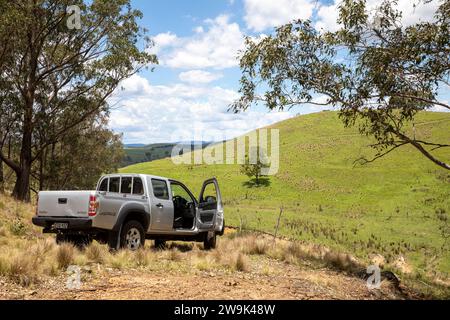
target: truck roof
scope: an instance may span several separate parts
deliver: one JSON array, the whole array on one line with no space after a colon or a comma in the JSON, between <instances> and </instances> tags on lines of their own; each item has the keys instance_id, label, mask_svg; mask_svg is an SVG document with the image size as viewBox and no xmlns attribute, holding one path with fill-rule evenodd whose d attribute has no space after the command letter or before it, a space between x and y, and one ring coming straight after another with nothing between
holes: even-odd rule
<instances>
[{"instance_id":1,"label":"truck roof","mask_svg":"<svg viewBox=\"0 0 450 320\"><path fill-rule=\"evenodd\" d=\"M170 178L153 175L146 174L130 173L114 173L112 174L107 174L102 176L102 178L108 177L112 177L129 176L133 176L148 177L158 179L170 179Z\"/></svg>"}]
</instances>

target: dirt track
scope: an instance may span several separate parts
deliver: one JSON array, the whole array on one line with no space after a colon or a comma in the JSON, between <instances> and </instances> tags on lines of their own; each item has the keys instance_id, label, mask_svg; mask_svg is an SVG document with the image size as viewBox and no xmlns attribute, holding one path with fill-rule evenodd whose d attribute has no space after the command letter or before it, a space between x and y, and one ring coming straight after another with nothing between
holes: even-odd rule
<instances>
[{"instance_id":1,"label":"dirt track","mask_svg":"<svg viewBox=\"0 0 450 320\"><path fill-rule=\"evenodd\" d=\"M381 290L368 291L364 280L352 277L327 269L312 269L292 265L266 258L258 258L258 261L252 261L253 269L260 269L265 265L271 267L271 274L266 275L259 272L207 272L195 270L184 272L170 271L172 272L133 270L120 271L109 269L98 270L83 275L83 284L79 290L66 290L64 277L53 278L32 288L24 289L0 278L0 299L86 299L90 300L101 299L248 299L380 299L402 299L406 297L388 283L384 281Z\"/></svg>"}]
</instances>

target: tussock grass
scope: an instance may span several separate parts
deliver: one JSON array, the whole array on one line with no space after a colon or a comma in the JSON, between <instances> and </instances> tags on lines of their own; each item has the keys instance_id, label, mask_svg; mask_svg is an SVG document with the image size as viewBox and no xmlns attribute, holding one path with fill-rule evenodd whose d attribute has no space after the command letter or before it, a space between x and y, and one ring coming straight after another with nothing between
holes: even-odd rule
<instances>
[{"instance_id":1,"label":"tussock grass","mask_svg":"<svg viewBox=\"0 0 450 320\"><path fill-rule=\"evenodd\" d=\"M248 259L244 254L240 253L238 255L237 253L236 259L233 266L235 270L240 271L248 271L249 269L249 264Z\"/></svg>"},{"instance_id":2,"label":"tussock grass","mask_svg":"<svg viewBox=\"0 0 450 320\"><path fill-rule=\"evenodd\" d=\"M61 269L65 269L70 265L74 263L75 258L76 248L71 244L67 243L64 243L59 246L58 247L56 257L57 263L59 268Z\"/></svg>"},{"instance_id":3,"label":"tussock grass","mask_svg":"<svg viewBox=\"0 0 450 320\"><path fill-rule=\"evenodd\" d=\"M135 262L137 267L146 267L151 264L154 260L154 256L153 251L148 250L144 249L139 249L135 254Z\"/></svg>"},{"instance_id":4,"label":"tussock grass","mask_svg":"<svg viewBox=\"0 0 450 320\"><path fill-rule=\"evenodd\" d=\"M97 242L95 241L90 244L90 245L86 247L84 252L86 257L91 261L97 263L104 263L109 253L107 248L105 245L101 245Z\"/></svg>"},{"instance_id":5,"label":"tussock grass","mask_svg":"<svg viewBox=\"0 0 450 320\"><path fill-rule=\"evenodd\" d=\"M250 235L245 238L244 244L243 242L244 247L244 251L248 254L253 255L264 255L267 251L269 247L268 241L259 237L255 235Z\"/></svg>"},{"instance_id":6,"label":"tussock grass","mask_svg":"<svg viewBox=\"0 0 450 320\"><path fill-rule=\"evenodd\" d=\"M126 250L119 250L118 252L110 254L108 257L107 264L116 269L117 269L121 270L132 266L133 260L132 254L130 251Z\"/></svg>"}]
</instances>

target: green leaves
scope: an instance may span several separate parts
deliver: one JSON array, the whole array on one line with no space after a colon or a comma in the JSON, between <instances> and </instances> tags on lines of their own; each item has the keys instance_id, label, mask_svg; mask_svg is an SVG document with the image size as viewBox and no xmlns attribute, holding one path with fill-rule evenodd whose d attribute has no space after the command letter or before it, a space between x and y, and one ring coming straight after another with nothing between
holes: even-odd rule
<instances>
[{"instance_id":1,"label":"green leaves","mask_svg":"<svg viewBox=\"0 0 450 320\"><path fill-rule=\"evenodd\" d=\"M429 109L437 105L450 109L448 103L439 100L439 88L448 88L450 76L450 41L449 24L450 0L436 1L440 3L435 22L425 22L406 27L401 26L401 13L397 10L395 1L383 1L373 13L368 13L365 0L344 0L339 8L340 12L339 22L342 26L339 31L318 33L309 21L296 21L277 28L275 34L260 40L246 39L247 47L241 58L242 75L240 92L241 97L230 106L236 112L247 109L254 103L263 102L269 110L281 110L294 106L315 103L314 97L326 96L329 104L340 109L341 118L346 126L351 126L358 122L361 133L377 138L377 148L385 148L398 142L412 144L429 159L436 160L430 151L413 144L414 138L409 138L403 127L412 120L418 112ZM443 143L425 141L423 145L442 147ZM448 170L448 164L440 165Z\"/></svg>"},{"instance_id":2,"label":"green leaves","mask_svg":"<svg viewBox=\"0 0 450 320\"><path fill-rule=\"evenodd\" d=\"M132 8L129 0L98 0L88 1L74 0L8 1L0 0L0 70L2 77L0 81L0 106L2 115L0 133L0 156L22 179L21 189L17 197L23 199L30 199L27 195L32 165L38 159L53 145L74 134L75 128L83 128L93 121L100 121L109 111L107 100L116 89L119 83L145 67L158 63L156 56L148 53L147 49L153 45L145 36L145 31L139 26L138 21L142 16L141 12ZM67 7L77 5L80 10L80 28L69 28ZM4 141L10 141L19 151L6 157L2 153Z\"/></svg>"}]
</instances>

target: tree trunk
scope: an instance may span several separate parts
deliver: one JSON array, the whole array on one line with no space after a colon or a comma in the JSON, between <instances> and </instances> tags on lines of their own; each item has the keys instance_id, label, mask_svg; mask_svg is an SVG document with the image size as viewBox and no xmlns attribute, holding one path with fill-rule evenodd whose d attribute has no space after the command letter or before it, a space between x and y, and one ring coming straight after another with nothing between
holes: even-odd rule
<instances>
[{"instance_id":1,"label":"tree trunk","mask_svg":"<svg viewBox=\"0 0 450 320\"><path fill-rule=\"evenodd\" d=\"M0 193L3 193L4 191L4 179L3 166L3 162L0 158Z\"/></svg>"},{"instance_id":2,"label":"tree trunk","mask_svg":"<svg viewBox=\"0 0 450 320\"><path fill-rule=\"evenodd\" d=\"M27 202L30 202L30 179L32 163L32 110L30 107L24 118L23 132L20 157L20 167L16 174L17 179L15 185L14 189L12 194L15 199Z\"/></svg>"}]
</instances>

